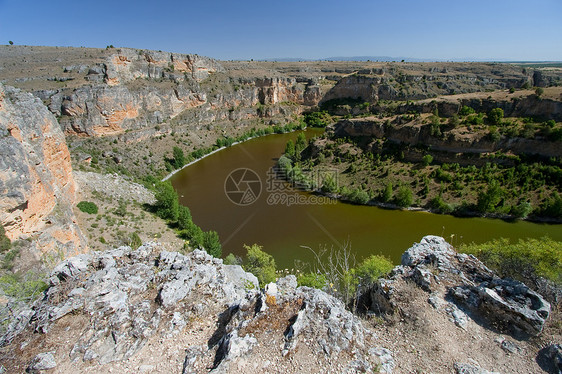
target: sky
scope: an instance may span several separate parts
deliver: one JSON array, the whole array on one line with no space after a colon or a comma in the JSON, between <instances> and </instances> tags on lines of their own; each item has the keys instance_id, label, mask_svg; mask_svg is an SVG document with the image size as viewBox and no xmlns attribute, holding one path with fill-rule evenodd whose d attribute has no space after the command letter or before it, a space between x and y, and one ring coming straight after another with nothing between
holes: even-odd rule
<instances>
[{"instance_id":1,"label":"sky","mask_svg":"<svg viewBox=\"0 0 562 374\"><path fill-rule=\"evenodd\" d=\"M562 0L416 0L347 0L343 1L323 0L244 1L210 0L205 1L131 0L62 1L56 0L0 0L0 44L38 45L104 48L108 45L184 53L195 53L223 60L236 59L297 58L318 59L339 56L385 56L433 60L562 61Z\"/></svg>"}]
</instances>

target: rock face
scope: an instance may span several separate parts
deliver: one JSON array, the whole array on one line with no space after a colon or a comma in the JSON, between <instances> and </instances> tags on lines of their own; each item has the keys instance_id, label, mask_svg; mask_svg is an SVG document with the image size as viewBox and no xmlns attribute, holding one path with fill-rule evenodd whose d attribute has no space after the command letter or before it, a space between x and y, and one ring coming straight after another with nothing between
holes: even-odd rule
<instances>
[{"instance_id":1,"label":"rock face","mask_svg":"<svg viewBox=\"0 0 562 374\"><path fill-rule=\"evenodd\" d=\"M246 362L256 362L267 365L285 365L304 351L317 356L319 362L350 372L369 370L382 363L389 373L394 366L391 352L381 347L372 347L373 340L358 318L351 314L340 301L319 290L297 286L296 277L289 276L267 286L267 294L259 290L257 279L237 266L226 266L203 251L196 250L186 255L167 251L158 243L147 243L135 250L125 247L105 252L94 252L70 258L59 264L51 274L49 288L31 310L23 311L0 341L0 345L12 347L16 353L6 365L15 370L19 368L56 366L61 372L69 369L80 370L96 365L98 371L105 371L117 362L128 362L144 357L143 350L149 349L149 360L154 372L203 372L212 369L216 372L230 372ZM175 347L174 339L182 339L187 350L172 359L178 366L170 366L170 359L164 358L165 351ZM49 354L37 355L34 350L40 348ZM61 340L53 345L55 335Z\"/></svg>"},{"instance_id":2,"label":"rock face","mask_svg":"<svg viewBox=\"0 0 562 374\"><path fill-rule=\"evenodd\" d=\"M8 87L0 86L0 162L0 222L5 226L8 237L13 240L38 235L39 245L41 253L59 250L68 255L77 253L85 249L85 240L76 224L71 206L75 203L75 194L76 186L73 178L69 152L62 132L55 118L47 109L40 100L30 94Z\"/></svg>"},{"instance_id":3,"label":"rock face","mask_svg":"<svg viewBox=\"0 0 562 374\"><path fill-rule=\"evenodd\" d=\"M395 127L387 126L382 122L372 118L344 119L334 125L335 135L339 137L355 137L368 136L380 139L385 138L395 143L415 146L421 144L429 147L433 151L447 152L452 155L459 153L472 153L477 154L494 152L502 150L511 152L515 154L531 154L542 155L546 157L561 157L562 153L558 142L551 142L543 140L522 138L502 138L498 141L492 141L483 134L478 136L469 136L452 133L445 139L431 135L430 125L421 125L413 126L406 124ZM474 164L479 161L471 159L466 162L459 158L460 163Z\"/></svg>"},{"instance_id":4,"label":"rock face","mask_svg":"<svg viewBox=\"0 0 562 374\"><path fill-rule=\"evenodd\" d=\"M472 255L458 254L443 238L435 236L426 236L402 255L402 265L394 269L391 279L381 280L371 291L370 298L372 311L392 314L395 307L393 300L395 295L394 284L398 279L410 279L430 294L428 302L437 309L441 309L450 314L455 324L463 329L466 325L469 317L485 323L489 326L517 336L535 336L540 334L550 313L550 305L542 296L531 290L523 283L509 279L501 279Z\"/></svg>"}]
</instances>

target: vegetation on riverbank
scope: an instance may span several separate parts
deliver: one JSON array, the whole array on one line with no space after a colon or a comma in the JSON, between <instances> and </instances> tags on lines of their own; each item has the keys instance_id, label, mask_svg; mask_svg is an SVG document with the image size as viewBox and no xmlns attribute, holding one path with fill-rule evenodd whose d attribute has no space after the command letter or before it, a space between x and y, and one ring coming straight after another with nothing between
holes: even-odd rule
<instances>
[{"instance_id":1,"label":"vegetation on riverbank","mask_svg":"<svg viewBox=\"0 0 562 374\"><path fill-rule=\"evenodd\" d=\"M411 146L372 136L338 137L333 131L306 144L287 144L285 155L279 159L278 168L281 175L303 189L327 194L355 204L381 205L387 207L424 209L432 212L465 216L484 216L511 219L524 219L562 221L562 160L558 157L549 158L525 154L515 155L507 151L488 154L463 154L449 155L445 152L432 151L428 146L421 145ZM562 124L549 120L537 125L532 119L504 118L500 107L485 113L476 113L471 107L463 106L458 115L454 115L445 122L436 111L429 117L423 118L418 114L408 115L412 127L420 117L420 125L429 127L433 137L447 137L447 131L454 128L460 131L489 132L483 137L528 137L541 136L545 141L559 142L562 131ZM403 120L403 116L394 116L386 120L384 127L387 131ZM443 162L448 158L459 162Z\"/></svg>"}]
</instances>

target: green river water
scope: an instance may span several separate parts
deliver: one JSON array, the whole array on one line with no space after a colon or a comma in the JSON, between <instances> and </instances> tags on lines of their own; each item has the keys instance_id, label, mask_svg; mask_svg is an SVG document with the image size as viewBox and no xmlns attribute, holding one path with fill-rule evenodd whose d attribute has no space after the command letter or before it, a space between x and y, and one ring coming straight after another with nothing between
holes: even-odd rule
<instances>
[{"instance_id":1,"label":"green river water","mask_svg":"<svg viewBox=\"0 0 562 374\"><path fill-rule=\"evenodd\" d=\"M318 251L322 248L337 250L347 245L359 260L372 254L382 254L388 256L395 264L399 263L401 254L414 243L429 234L442 236L455 246L461 243L482 242L501 237L513 239L531 237L541 237L547 235L556 240L562 240L562 225L540 224L521 221L507 222L496 219L474 218L460 218L423 212L388 210L370 206L360 206L343 203L323 197L287 189L287 185L272 177L270 170L284 150L286 142L297 137L298 133L291 133L261 137L224 149L201 160L174 175L171 180L180 197L180 201L191 209L194 222L204 230L215 230L219 233L223 247L223 257L230 253L242 256L246 254L242 244L259 244L266 251L274 256L279 268L293 268L295 260L311 262L313 258L312 250ZM318 129L305 130L308 137L318 134ZM242 169L230 176L232 171Z\"/></svg>"}]
</instances>

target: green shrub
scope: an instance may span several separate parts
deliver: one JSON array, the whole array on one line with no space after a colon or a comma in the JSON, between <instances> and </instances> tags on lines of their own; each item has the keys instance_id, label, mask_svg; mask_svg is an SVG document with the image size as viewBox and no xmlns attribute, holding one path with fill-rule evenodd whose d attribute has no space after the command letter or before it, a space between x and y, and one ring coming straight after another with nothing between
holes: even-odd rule
<instances>
[{"instance_id":1,"label":"green shrub","mask_svg":"<svg viewBox=\"0 0 562 374\"><path fill-rule=\"evenodd\" d=\"M286 144L285 152L284 152L286 156L292 159L295 155L295 145L293 141L291 140L289 140Z\"/></svg>"},{"instance_id":2,"label":"green shrub","mask_svg":"<svg viewBox=\"0 0 562 374\"><path fill-rule=\"evenodd\" d=\"M173 159L174 165L176 169L179 169L184 166L186 162L183 150L180 148L176 146L177 147L173 147Z\"/></svg>"},{"instance_id":3,"label":"green shrub","mask_svg":"<svg viewBox=\"0 0 562 374\"><path fill-rule=\"evenodd\" d=\"M192 216L190 210L187 206L180 205L178 208L178 218L177 223L178 227L180 230L184 230L188 228L192 222Z\"/></svg>"},{"instance_id":4,"label":"green shrub","mask_svg":"<svg viewBox=\"0 0 562 374\"><path fill-rule=\"evenodd\" d=\"M476 113L474 112L476 111L472 108L465 105L465 106L462 107L459 112L460 115L464 116L472 114Z\"/></svg>"},{"instance_id":5,"label":"green shrub","mask_svg":"<svg viewBox=\"0 0 562 374\"><path fill-rule=\"evenodd\" d=\"M389 202L391 199L393 195L393 187L391 182L388 182L381 196L381 200L384 202Z\"/></svg>"},{"instance_id":6,"label":"green shrub","mask_svg":"<svg viewBox=\"0 0 562 374\"><path fill-rule=\"evenodd\" d=\"M510 214L511 214L518 218L527 218L527 216L531 213L533 209L530 203L525 201L523 202L522 202L517 205L512 206L510 210Z\"/></svg>"},{"instance_id":7,"label":"green shrub","mask_svg":"<svg viewBox=\"0 0 562 374\"><path fill-rule=\"evenodd\" d=\"M119 200L118 205L118 207L114 210L114 214L119 215L117 216L124 217L127 213L127 202L123 200Z\"/></svg>"},{"instance_id":8,"label":"green shrub","mask_svg":"<svg viewBox=\"0 0 562 374\"><path fill-rule=\"evenodd\" d=\"M317 273L314 273L302 273L298 276L297 280L298 282L298 286L304 286L319 289L324 289L327 285L327 279L325 275Z\"/></svg>"},{"instance_id":9,"label":"green shrub","mask_svg":"<svg viewBox=\"0 0 562 374\"><path fill-rule=\"evenodd\" d=\"M135 250L142 245L142 241L137 232L132 232L129 239L130 245L130 247Z\"/></svg>"},{"instance_id":10,"label":"green shrub","mask_svg":"<svg viewBox=\"0 0 562 374\"><path fill-rule=\"evenodd\" d=\"M223 264L228 265L242 265L243 261L240 257L233 255L235 254L229 253L230 254L226 256L223 261Z\"/></svg>"},{"instance_id":11,"label":"green shrub","mask_svg":"<svg viewBox=\"0 0 562 374\"><path fill-rule=\"evenodd\" d=\"M44 281L42 276L32 272L28 272L23 277L16 274L7 274L1 277L0 278L0 288L3 292L6 295L20 301L31 301L37 298L49 286Z\"/></svg>"},{"instance_id":12,"label":"green shrub","mask_svg":"<svg viewBox=\"0 0 562 374\"><path fill-rule=\"evenodd\" d=\"M390 260L383 256L379 255L372 255L365 259L355 270L355 275L361 279L361 285L364 287L369 287L373 285L378 279L388 274L392 270L394 266Z\"/></svg>"},{"instance_id":13,"label":"green shrub","mask_svg":"<svg viewBox=\"0 0 562 374\"><path fill-rule=\"evenodd\" d=\"M220 258L222 254L222 248L218 234L216 231L209 231L203 233L202 238L202 242L201 244L208 253L214 257Z\"/></svg>"},{"instance_id":14,"label":"green shrub","mask_svg":"<svg viewBox=\"0 0 562 374\"><path fill-rule=\"evenodd\" d=\"M5 235L5 230L3 225L0 225L0 253L1 253L5 252L11 248L11 242L9 238Z\"/></svg>"},{"instance_id":15,"label":"green shrub","mask_svg":"<svg viewBox=\"0 0 562 374\"><path fill-rule=\"evenodd\" d=\"M331 175L329 175L324 178L321 190L326 193L333 193L337 192L338 188L337 182L335 178Z\"/></svg>"},{"instance_id":16,"label":"green shrub","mask_svg":"<svg viewBox=\"0 0 562 374\"><path fill-rule=\"evenodd\" d=\"M543 95L544 91L545 90L541 87L537 87L535 90L535 93L537 97L541 97Z\"/></svg>"},{"instance_id":17,"label":"green shrub","mask_svg":"<svg viewBox=\"0 0 562 374\"><path fill-rule=\"evenodd\" d=\"M348 200L356 204L367 204L370 199L368 193L361 189L354 189L346 196Z\"/></svg>"},{"instance_id":18,"label":"green shrub","mask_svg":"<svg viewBox=\"0 0 562 374\"><path fill-rule=\"evenodd\" d=\"M180 231L179 235L181 238L189 240L189 244L194 248L202 246L203 240L203 232L199 226L192 222L191 221L185 229Z\"/></svg>"},{"instance_id":19,"label":"green shrub","mask_svg":"<svg viewBox=\"0 0 562 374\"><path fill-rule=\"evenodd\" d=\"M480 212L494 212L501 201L504 193L497 181L493 180L489 185L486 191L481 191L478 193L477 208Z\"/></svg>"},{"instance_id":20,"label":"green shrub","mask_svg":"<svg viewBox=\"0 0 562 374\"><path fill-rule=\"evenodd\" d=\"M525 282L534 280L538 277L543 277L558 284L562 284L562 242L558 242L546 237L539 239L521 239L516 243L512 243L507 239L498 239L481 244L461 245L460 251L474 255L484 262L487 266L495 270L503 277L510 277Z\"/></svg>"},{"instance_id":21,"label":"green shrub","mask_svg":"<svg viewBox=\"0 0 562 374\"><path fill-rule=\"evenodd\" d=\"M395 197L395 201L398 206L406 208L407 207L411 206L413 202L413 194L410 188L406 186L401 186L398 190Z\"/></svg>"},{"instance_id":22,"label":"green shrub","mask_svg":"<svg viewBox=\"0 0 562 374\"><path fill-rule=\"evenodd\" d=\"M487 116L489 122L493 125L500 125L502 121L504 116L504 112L503 109L499 108L495 108L491 110L490 111Z\"/></svg>"},{"instance_id":23,"label":"green shrub","mask_svg":"<svg viewBox=\"0 0 562 374\"><path fill-rule=\"evenodd\" d=\"M4 256L2 263L2 268L8 270L12 270L13 266L14 266L14 262L16 258L19 254L20 252L19 248L13 248L13 249L6 253Z\"/></svg>"},{"instance_id":24,"label":"green shrub","mask_svg":"<svg viewBox=\"0 0 562 374\"><path fill-rule=\"evenodd\" d=\"M538 213L541 215L549 217L558 218L562 217L562 197L556 192L555 192L541 204Z\"/></svg>"},{"instance_id":25,"label":"green shrub","mask_svg":"<svg viewBox=\"0 0 562 374\"><path fill-rule=\"evenodd\" d=\"M163 182L157 184L156 188L156 192L155 196L156 202L155 206L157 215L162 218L175 222L178 218L179 208L178 197L177 193L169 181Z\"/></svg>"},{"instance_id":26,"label":"green shrub","mask_svg":"<svg viewBox=\"0 0 562 374\"><path fill-rule=\"evenodd\" d=\"M276 266L274 258L266 252L262 251L262 247L254 243L252 246L243 245L247 252L247 263L243 266L245 270L254 274L258 279L261 288L267 284L276 280Z\"/></svg>"},{"instance_id":27,"label":"green shrub","mask_svg":"<svg viewBox=\"0 0 562 374\"><path fill-rule=\"evenodd\" d=\"M429 166L433 161L434 157L429 154L427 154L423 156L422 160L422 164L425 168L425 166Z\"/></svg>"},{"instance_id":28,"label":"green shrub","mask_svg":"<svg viewBox=\"0 0 562 374\"><path fill-rule=\"evenodd\" d=\"M78 209L83 212L90 214L97 214L98 212L98 208L96 204L92 202L84 201L82 201L77 204Z\"/></svg>"},{"instance_id":29,"label":"green shrub","mask_svg":"<svg viewBox=\"0 0 562 374\"><path fill-rule=\"evenodd\" d=\"M446 214L450 213L454 210L452 206L444 201L442 197L440 196L435 196L430 202L430 206L437 212Z\"/></svg>"}]
</instances>

